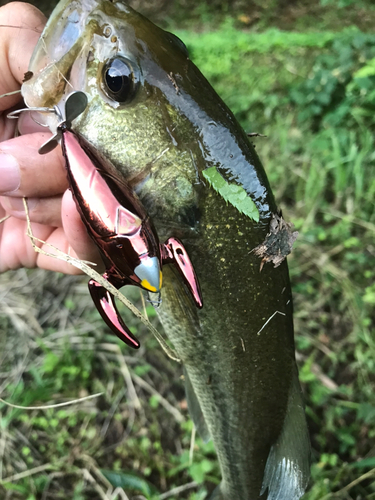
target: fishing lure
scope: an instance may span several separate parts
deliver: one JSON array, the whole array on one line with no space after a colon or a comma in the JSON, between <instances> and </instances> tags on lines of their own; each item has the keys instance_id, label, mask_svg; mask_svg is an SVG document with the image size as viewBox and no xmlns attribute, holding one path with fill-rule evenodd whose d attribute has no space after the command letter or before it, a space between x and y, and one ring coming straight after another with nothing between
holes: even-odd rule
<instances>
[{"instance_id":1,"label":"fishing lure","mask_svg":"<svg viewBox=\"0 0 375 500\"><path fill-rule=\"evenodd\" d=\"M135 285L149 292L160 292L162 284L162 265L172 263L176 266L197 307L203 308L202 297L197 277L188 255L182 243L176 238L171 237L164 244L160 243L155 229L143 206L135 194L123 180L119 178L113 165L107 160L82 137L71 131L71 124L87 107L87 95L78 91L70 94L65 101L65 117L57 106L53 108L26 108L30 111L55 112L59 120L56 133L39 149L39 154L45 154L53 150L60 140L66 164L69 185L79 213L88 233L98 248L106 268L103 278L118 289L126 285ZM104 321L120 339L133 348L139 348L140 344L123 321L117 309L113 294L92 278L88 285L91 296ZM21 110L11 114L15 117Z\"/></svg>"}]
</instances>

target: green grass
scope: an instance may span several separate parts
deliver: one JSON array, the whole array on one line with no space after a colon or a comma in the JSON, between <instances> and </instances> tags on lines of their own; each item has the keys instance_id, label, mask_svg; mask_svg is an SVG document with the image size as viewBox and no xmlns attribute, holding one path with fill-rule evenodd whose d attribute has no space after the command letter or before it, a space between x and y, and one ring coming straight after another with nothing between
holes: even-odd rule
<instances>
[{"instance_id":1,"label":"green grass","mask_svg":"<svg viewBox=\"0 0 375 500\"><path fill-rule=\"evenodd\" d=\"M224 32L188 37L187 42L202 71L212 80L221 94L234 110L246 130L260 132L268 137L254 139L258 153L265 166L277 199L287 219L293 221L300 233L290 260L295 306L296 342L312 440L314 461L312 484L305 500L328 498L353 499L375 497L375 476L367 473L375 467L373 440L375 432L375 398L373 392L375 369L374 305L375 224L374 201L374 124L372 107L374 37L350 29L331 38L331 33L286 34L272 30L267 33L231 35L230 48L236 48L234 56L225 53ZM235 82L247 93L234 93ZM219 49L215 49L219 37L223 40ZM359 481L349 488L350 481Z\"/></svg>"},{"instance_id":2,"label":"green grass","mask_svg":"<svg viewBox=\"0 0 375 500\"><path fill-rule=\"evenodd\" d=\"M375 500L375 393L375 337L374 333L375 269L374 82L375 38L355 28L303 33L281 31L273 28L262 33L240 32L228 20L218 31L201 34L186 31L178 33L188 45L191 56L234 112L247 131L264 133L267 137L252 139L266 168L273 190L287 220L293 221L300 234L289 260L295 303L296 348L313 447L312 482L305 499ZM142 348L135 353L108 334L87 293L86 280L32 271L3 275L0 284L0 323L2 354L0 381L3 399L22 406L41 405L101 392L102 396L71 407L26 411L0 404L0 475L11 480L0 485L0 498L35 500L99 498L119 485L133 498L156 498L171 490L170 499L203 500L219 481L219 472L212 444L205 445L197 438L191 453L192 424L187 415L180 368L166 358L156 342L132 316L124 312L127 321L142 340ZM184 491L172 490L183 485L191 486ZM142 307L136 292L132 297Z\"/></svg>"}]
</instances>

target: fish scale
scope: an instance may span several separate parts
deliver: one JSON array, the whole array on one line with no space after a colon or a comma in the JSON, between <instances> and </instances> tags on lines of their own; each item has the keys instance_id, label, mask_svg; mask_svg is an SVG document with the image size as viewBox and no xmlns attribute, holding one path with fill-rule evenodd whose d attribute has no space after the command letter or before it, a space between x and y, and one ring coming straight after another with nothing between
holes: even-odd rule
<instances>
[{"instance_id":1,"label":"fish scale","mask_svg":"<svg viewBox=\"0 0 375 500\"><path fill-rule=\"evenodd\" d=\"M28 107L58 104L72 89L86 92L89 102L86 110L73 124L74 133L80 134L111 161L119 172L132 186L152 219L161 241L173 236L182 240L196 271L201 286L204 308L197 310L179 275L170 265L164 269L161 307L157 311L166 333L184 364L189 409L198 429L205 439L213 438L223 480L212 496L214 500L299 500L309 482L310 446L294 354L292 300L286 259L276 268L266 254L262 261L252 250L265 243L275 217L280 218L265 172L253 147L233 115L187 55L182 43L122 3L105 0L62 0L53 13L31 62L30 69L35 75L21 88ZM243 214L221 196L205 178L203 171L214 166L224 183L239 185L253 201L259 214L259 223ZM120 57L134 73L132 97L122 103L114 100L108 88L104 70L114 57ZM75 39L66 45L66 54L56 49L63 33L67 42L69 14L75 22ZM53 72L59 95L51 93L50 77ZM56 125L51 117L49 125L53 132Z\"/></svg>"},{"instance_id":2,"label":"fish scale","mask_svg":"<svg viewBox=\"0 0 375 500\"><path fill-rule=\"evenodd\" d=\"M210 224L211 228L206 234L207 248L198 250L207 258L199 258L185 240L190 253L198 265L197 272L200 278L205 305L199 316L199 328L188 318L193 314L192 305L188 305L183 288L175 283L170 293L168 277L159 314L169 336L183 361L201 406L218 454L222 459L221 464L223 476L227 477L224 488L231 493L223 498L257 499L261 488L264 468L270 447L281 431L286 408L294 361L291 318L291 303L287 305L290 295L285 264L279 269L265 268L259 273L259 260L248 256L245 263L242 250L248 241L252 224L246 216L238 217L235 209L222 203L225 217L221 224ZM242 231L236 248L224 244L228 232L227 225ZM215 194L208 197L207 210L218 210L220 203ZM257 334L267 319L276 309L285 314L276 316L261 333ZM214 293L204 287L207 282L224 285ZM273 292L275 288L285 292L278 297ZM263 294L269 294L269 299L264 306ZM232 266L237 261L242 262L242 266ZM249 272L244 276L244 263ZM179 322L169 320L178 317ZM184 319L187 309L190 314ZM257 278L262 274L262 282ZM228 211L233 213L228 218ZM239 289L243 291L240 297Z\"/></svg>"}]
</instances>

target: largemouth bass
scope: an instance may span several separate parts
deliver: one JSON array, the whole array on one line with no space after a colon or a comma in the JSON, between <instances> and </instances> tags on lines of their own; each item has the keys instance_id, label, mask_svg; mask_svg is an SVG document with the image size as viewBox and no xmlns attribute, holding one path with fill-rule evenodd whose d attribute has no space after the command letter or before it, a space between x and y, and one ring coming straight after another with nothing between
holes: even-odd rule
<instances>
[{"instance_id":1,"label":"largemouth bass","mask_svg":"<svg viewBox=\"0 0 375 500\"><path fill-rule=\"evenodd\" d=\"M135 191L152 219L161 241L173 236L183 240L200 281L204 307L198 310L180 277L169 265L163 272L162 304L158 311L163 326L185 366L187 397L192 418L204 439L213 439L221 469L222 481L211 498L226 500L298 500L304 494L309 478L310 447L294 353L292 302L287 263L284 259L290 248L289 228L279 215L265 172L250 142L230 111L189 58L186 48L177 37L159 28L120 1L98 0L63 0L55 9L36 48L29 68L33 75L21 88L28 107L60 105L73 89L87 92L89 102L86 111L73 123L73 129L107 157ZM46 119L52 131L56 129L56 118L52 114Z\"/></svg>"}]
</instances>

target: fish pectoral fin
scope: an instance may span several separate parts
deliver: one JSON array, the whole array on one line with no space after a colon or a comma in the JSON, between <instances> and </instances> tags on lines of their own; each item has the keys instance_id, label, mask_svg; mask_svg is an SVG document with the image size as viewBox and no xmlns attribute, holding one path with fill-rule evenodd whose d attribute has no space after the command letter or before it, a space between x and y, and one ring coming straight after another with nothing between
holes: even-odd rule
<instances>
[{"instance_id":1,"label":"fish pectoral fin","mask_svg":"<svg viewBox=\"0 0 375 500\"><path fill-rule=\"evenodd\" d=\"M298 378L297 368L293 373L293 382L291 386L286 414L282 430L277 442L271 448L265 468L262 487L260 495L263 495L268 488L268 493L267 500L299 500L303 495L308 485L310 474L310 464L311 452L309 435L305 416L303 400Z\"/></svg>"},{"instance_id":2,"label":"fish pectoral fin","mask_svg":"<svg viewBox=\"0 0 375 500\"><path fill-rule=\"evenodd\" d=\"M128 345L136 349L140 348L140 343L133 335L123 321L120 314L117 309L113 295L101 285L93 279L91 279L88 285L91 296L96 307L104 321L119 338Z\"/></svg>"},{"instance_id":3,"label":"fish pectoral fin","mask_svg":"<svg viewBox=\"0 0 375 500\"><path fill-rule=\"evenodd\" d=\"M209 431L199 402L189 377L185 366L183 370L185 381L185 386L186 396L188 407L189 413L192 419L200 437L206 443L210 442L211 436Z\"/></svg>"},{"instance_id":4,"label":"fish pectoral fin","mask_svg":"<svg viewBox=\"0 0 375 500\"><path fill-rule=\"evenodd\" d=\"M181 242L176 238L169 238L164 244L164 249L162 249L163 263L174 263L190 292L197 307L202 309L203 305L202 296L197 276L186 250Z\"/></svg>"}]
</instances>

